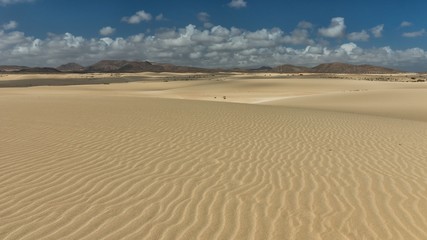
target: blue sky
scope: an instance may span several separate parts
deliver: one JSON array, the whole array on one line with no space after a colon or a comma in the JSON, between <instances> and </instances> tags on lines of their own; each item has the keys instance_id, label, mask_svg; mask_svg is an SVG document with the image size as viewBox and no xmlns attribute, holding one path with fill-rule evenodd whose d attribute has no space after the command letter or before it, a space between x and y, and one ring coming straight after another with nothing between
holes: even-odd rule
<instances>
[{"instance_id":1,"label":"blue sky","mask_svg":"<svg viewBox=\"0 0 427 240\"><path fill-rule=\"evenodd\" d=\"M6 64L55 66L69 62L76 62L85 65L91 64L102 59L114 59L145 60L203 67L254 67L268 65L290 64L312 66L322 63L338 61L359 64L373 64L409 70L427 71L427 21L424 13L427 8L427 1L417 0L410 1L370 0L349 1L341 0L303 0L297 1L241 0L200 1L192 0L169 1L161 0L154 1L136 0L85 1L81 0L0 0L0 64Z\"/></svg>"}]
</instances>

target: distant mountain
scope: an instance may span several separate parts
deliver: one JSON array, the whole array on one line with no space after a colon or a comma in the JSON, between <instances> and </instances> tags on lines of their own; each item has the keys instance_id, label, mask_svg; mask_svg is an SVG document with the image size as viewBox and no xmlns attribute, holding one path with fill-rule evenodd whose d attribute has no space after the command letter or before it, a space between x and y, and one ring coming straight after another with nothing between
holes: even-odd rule
<instances>
[{"instance_id":1,"label":"distant mountain","mask_svg":"<svg viewBox=\"0 0 427 240\"><path fill-rule=\"evenodd\" d=\"M355 65L337 62L333 63L321 64L311 69L315 72L318 73L344 73L365 74L371 74L392 73L396 73L401 72L396 70L388 68L369 65Z\"/></svg>"},{"instance_id":2,"label":"distant mountain","mask_svg":"<svg viewBox=\"0 0 427 240\"><path fill-rule=\"evenodd\" d=\"M111 60L103 60L101 61L96 63L86 68L86 71L91 72L148 72L146 71L158 72L163 71L163 67L157 65L153 65L153 64L147 61L142 62L138 61Z\"/></svg>"},{"instance_id":3,"label":"distant mountain","mask_svg":"<svg viewBox=\"0 0 427 240\"><path fill-rule=\"evenodd\" d=\"M154 63L146 61L107 60L102 60L88 67L84 67L76 63L70 63L59 66L57 69L53 68L31 68L23 66L0 66L0 71L5 72L22 72L43 73L66 72L89 72L112 73L125 73L148 72L183 72L181 73L202 72L208 73L217 72L264 72L287 73L343 73L366 74L378 74L383 73L387 74L401 72L396 70L388 68L369 65L355 65L337 62L331 63L321 64L315 67L311 68L300 66L296 66L287 64L274 67L273 68L266 66L254 69L243 69L239 68L221 69L199 68L195 67L179 66L171 64L159 63Z\"/></svg>"},{"instance_id":4,"label":"distant mountain","mask_svg":"<svg viewBox=\"0 0 427 240\"><path fill-rule=\"evenodd\" d=\"M152 63L147 61L135 61L113 60L103 60L96 63L86 68L86 72L104 72L125 73L134 72L132 73L139 72L211 72L220 71L217 69L197 68L195 67L179 66L171 64L156 63Z\"/></svg>"},{"instance_id":5,"label":"distant mountain","mask_svg":"<svg viewBox=\"0 0 427 240\"><path fill-rule=\"evenodd\" d=\"M128 62L126 63L118 69L117 70L116 72L148 72L146 71L153 72L159 72L163 70L164 69L160 66L154 65L151 63L147 61L143 62L138 62L134 61L132 62Z\"/></svg>"},{"instance_id":6,"label":"distant mountain","mask_svg":"<svg viewBox=\"0 0 427 240\"><path fill-rule=\"evenodd\" d=\"M265 72L263 71L268 72L270 71L274 68L267 66L261 66L261 67L253 69L249 69L252 71L258 71Z\"/></svg>"},{"instance_id":7,"label":"distant mountain","mask_svg":"<svg viewBox=\"0 0 427 240\"><path fill-rule=\"evenodd\" d=\"M126 64L127 63L129 62L125 61L107 60L102 60L86 68L86 71L91 72L111 72L116 71Z\"/></svg>"},{"instance_id":8,"label":"distant mountain","mask_svg":"<svg viewBox=\"0 0 427 240\"><path fill-rule=\"evenodd\" d=\"M305 67L300 66L296 66L287 64L283 65L282 65L272 68L273 73L274 72L283 73L302 73L313 72L313 69Z\"/></svg>"},{"instance_id":9,"label":"distant mountain","mask_svg":"<svg viewBox=\"0 0 427 240\"><path fill-rule=\"evenodd\" d=\"M311 68L299 66L290 65L288 64L275 67L271 70L274 72L285 73L344 73L363 74L367 74L396 73L401 72L393 69L383 67L368 65L355 65L343 63L336 62L332 63L321 64L315 67Z\"/></svg>"},{"instance_id":10,"label":"distant mountain","mask_svg":"<svg viewBox=\"0 0 427 240\"><path fill-rule=\"evenodd\" d=\"M19 70L18 72L23 73L60 73L62 72L56 69L57 68L41 67L36 67L32 68L27 68Z\"/></svg>"},{"instance_id":11,"label":"distant mountain","mask_svg":"<svg viewBox=\"0 0 427 240\"><path fill-rule=\"evenodd\" d=\"M183 72L181 73L190 72L218 72L222 70L220 69L216 69L202 68L183 66L179 66L171 64L161 63L153 63L154 65L162 67L163 70L161 71L166 72Z\"/></svg>"},{"instance_id":12,"label":"distant mountain","mask_svg":"<svg viewBox=\"0 0 427 240\"><path fill-rule=\"evenodd\" d=\"M81 72L85 71L86 68L76 63L68 63L63 65L62 65L56 68L58 70L62 72Z\"/></svg>"},{"instance_id":13,"label":"distant mountain","mask_svg":"<svg viewBox=\"0 0 427 240\"><path fill-rule=\"evenodd\" d=\"M3 72L14 72L19 71L23 69L28 69L29 67L24 66L8 65L2 65L4 66L0 66L0 71Z\"/></svg>"}]
</instances>

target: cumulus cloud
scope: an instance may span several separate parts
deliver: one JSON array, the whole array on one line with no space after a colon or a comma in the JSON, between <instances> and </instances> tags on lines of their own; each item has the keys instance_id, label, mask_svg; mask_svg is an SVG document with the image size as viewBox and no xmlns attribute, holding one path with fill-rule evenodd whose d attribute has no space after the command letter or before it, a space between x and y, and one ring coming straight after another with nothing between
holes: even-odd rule
<instances>
[{"instance_id":1,"label":"cumulus cloud","mask_svg":"<svg viewBox=\"0 0 427 240\"><path fill-rule=\"evenodd\" d=\"M210 18L210 15L208 13L204 12L201 12L197 14L197 17L199 21L204 22L208 22Z\"/></svg>"},{"instance_id":2,"label":"cumulus cloud","mask_svg":"<svg viewBox=\"0 0 427 240\"><path fill-rule=\"evenodd\" d=\"M5 6L11 4L21 3L28 2L32 2L35 0L0 0L0 6Z\"/></svg>"},{"instance_id":3,"label":"cumulus cloud","mask_svg":"<svg viewBox=\"0 0 427 240\"><path fill-rule=\"evenodd\" d=\"M246 7L247 6L247 2L244 0L233 0L227 5L232 8L237 8L237 9Z\"/></svg>"},{"instance_id":4,"label":"cumulus cloud","mask_svg":"<svg viewBox=\"0 0 427 240\"><path fill-rule=\"evenodd\" d=\"M1 38L0 45L0 54L4 52L2 51L6 51L9 50L14 47L19 45L25 43L27 39L26 38L24 34L25 33L15 31L13 32L5 32L2 30L0 30L0 40ZM7 56L1 55L0 56L0 59Z\"/></svg>"},{"instance_id":5,"label":"cumulus cloud","mask_svg":"<svg viewBox=\"0 0 427 240\"><path fill-rule=\"evenodd\" d=\"M204 12L199 12L197 15L198 20L202 22L205 28L209 28L213 27L213 25L210 21L210 15L208 13Z\"/></svg>"},{"instance_id":6,"label":"cumulus cloud","mask_svg":"<svg viewBox=\"0 0 427 240\"><path fill-rule=\"evenodd\" d=\"M147 35L137 34L125 38L104 36L97 38L86 38L69 33L61 34L50 34L43 39L25 35L23 32L0 30L0 65L15 64L33 66L55 66L69 62L77 62L84 65L88 65L103 59L137 59L176 64L203 67L250 67L266 65L274 66L287 63L298 65L313 66L321 63L338 61L356 64L371 64L402 68L415 68L426 70L427 62L427 52L419 48L399 50L386 47L364 49L353 42L344 43L338 46L325 46L311 39L306 29L298 28L288 33L278 28L264 29L253 31L237 28L227 28L220 26L215 26L209 29L199 28L191 24L183 28L164 29Z\"/></svg>"},{"instance_id":7,"label":"cumulus cloud","mask_svg":"<svg viewBox=\"0 0 427 240\"><path fill-rule=\"evenodd\" d=\"M133 15L129 17L124 17L123 16L122 21L126 22L130 24L137 24L143 21L151 21L153 17L152 16L150 13L143 11L145 10L140 10Z\"/></svg>"},{"instance_id":8,"label":"cumulus cloud","mask_svg":"<svg viewBox=\"0 0 427 240\"><path fill-rule=\"evenodd\" d=\"M166 20L166 19L162 13L160 14L158 14L155 18L156 21L161 21Z\"/></svg>"},{"instance_id":9,"label":"cumulus cloud","mask_svg":"<svg viewBox=\"0 0 427 240\"><path fill-rule=\"evenodd\" d=\"M319 34L324 37L331 38L336 38L343 37L345 33L345 29L346 29L344 18L340 17L339 17L332 18L332 19L329 27L325 28L320 28L319 30Z\"/></svg>"},{"instance_id":10,"label":"cumulus cloud","mask_svg":"<svg viewBox=\"0 0 427 240\"><path fill-rule=\"evenodd\" d=\"M419 37L423 36L426 32L426 30L424 29L420 29L422 30L411 32L406 32L402 34L403 37L412 38Z\"/></svg>"},{"instance_id":11,"label":"cumulus cloud","mask_svg":"<svg viewBox=\"0 0 427 240\"><path fill-rule=\"evenodd\" d=\"M15 21L11 21L7 23L2 25L2 28L5 30L10 30L14 29L18 27L18 23Z\"/></svg>"},{"instance_id":12,"label":"cumulus cloud","mask_svg":"<svg viewBox=\"0 0 427 240\"><path fill-rule=\"evenodd\" d=\"M113 34L116 30L116 29L109 26L105 27L104 27L100 29L99 33L104 36L108 36Z\"/></svg>"},{"instance_id":13,"label":"cumulus cloud","mask_svg":"<svg viewBox=\"0 0 427 240\"><path fill-rule=\"evenodd\" d=\"M368 41L370 37L370 35L364 30L360 31L362 32L353 32L349 34L348 34L347 38L349 39L347 40L354 41Z\"/></svg>"},{"instance_id":14,"label":"cumulus cloud","mask_svg":"<svg viewBox=\"0 0 427 240\"><path fill-rule=\"evenodd\" d=\"M283 42L287 44L294 45L310 45L314 44L314 39L313 41L310 37L309 31L306 29L298 29L298 28L294 30L289 34L283 37Z\"/></svg>"},{"instance_id":15,"label":"cumulus cloud","mask_svg":"<svg viewBox=\"0 0 427 240\"><path fill-rule=\"evenodd\" d=\"M302 21L298 23L297 27L300 28L305 29L309 29L313 28L313 24L307 21Z\"/></svg>"},{"instance_id":16,"label":"cumulus cloud","mask_svg":"<svg viewBox=\"0 0 427 240\"><path fill-rule=\"evenodd\" d=\"M358 48L358 47L355 43L351 42L349 43L343 44L338 48L337 52L339 52L341 50L345 52L348 56L352 55L354 50Z\"/></svg>"},{"instance_id":17,"label":"cumulus cloud","mask_svg":"<svg viewBox=\"0 0 427 240\"><path fill-rule=\"evenodd\" d=\"M414 25L412 23L407 21L403 21L402 23L401 21L400 27L408 27Z\"/></svg>"},{"instance_id":18,"label":"cumulus cloud","mask_svg":"<svg viewBox=\"0 0 427 240\"><path fill-rule=\"evenodd\" d=\"M378 25L370 29L371 33L373 34L375 38L379 38L382 37L382 33L384 29L384 24L379 24L381 25Z\"/></svg>"}]
</instances>

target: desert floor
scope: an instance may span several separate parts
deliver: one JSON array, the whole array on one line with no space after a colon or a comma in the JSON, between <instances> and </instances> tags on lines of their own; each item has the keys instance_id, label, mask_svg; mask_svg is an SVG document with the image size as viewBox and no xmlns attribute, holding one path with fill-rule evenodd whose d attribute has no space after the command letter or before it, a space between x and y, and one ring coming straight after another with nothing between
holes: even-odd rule
<instances>
[{"instance_id":1,"label":"desert floor","mask_svg":"<svg viewBox=\"0 0 427 240\"><path fill-rule=\"evenodd\" d=\"M0 85L11 86L17 81L33 87L0 88L0 239L427 239L427 83L400 81L366 81L362 76L297 76L277 74L169 74L144 73L124 75L1 75ZM68 81L94 81L90 78L98 79L94 85L70 85ZM69 86L51 86L53 80Z\"/></svg>"}]
</instances>

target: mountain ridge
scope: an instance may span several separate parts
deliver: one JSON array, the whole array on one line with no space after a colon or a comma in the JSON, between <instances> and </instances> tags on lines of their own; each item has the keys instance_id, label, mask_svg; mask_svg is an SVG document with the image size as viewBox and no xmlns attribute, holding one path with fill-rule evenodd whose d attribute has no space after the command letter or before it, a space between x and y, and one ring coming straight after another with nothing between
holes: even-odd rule
<instances>
[{"instance_id":1,"label":"mountain ridge","mask_svg":"<svg viewBox=\"0 0 427 240\"><path fill-rule=\"evenodd\" d=\"M33 72L38 73L43 73L45 69L47 73L62 72L67 73L71 72L88 73L126 73L149 72L218 72L222 71L227 72L231 72L235 71L240 72L260 72L283 73L320 73L375 74L387 74L404 72L398 70L389 68L365 64L359 65L337 62L327 63L323 63L311 68L308 67L286 64L273 67L265 66L252 69L232 68L228 69L214 68L202 68L185 66L181 66L165 63L158 63L146 61L109 60L103 60L86 67L82 66L76 63L69 63L61 65L55 68L39 67L13 66L0 66L0 72L22 72L29 73Z\"/></svg>"},{"instance_id":2,"label":"mountain ridge","mask_svg":"<svg viewBox=\"0 0 427 240\"><path fill-rule=\"evenodd\" d=\"M61 65L58 67L56 69L62 72L74 72L83 71L87 68L79 64L72 62L70 63L69 63Z\"/></svg>"}]
</instances>

